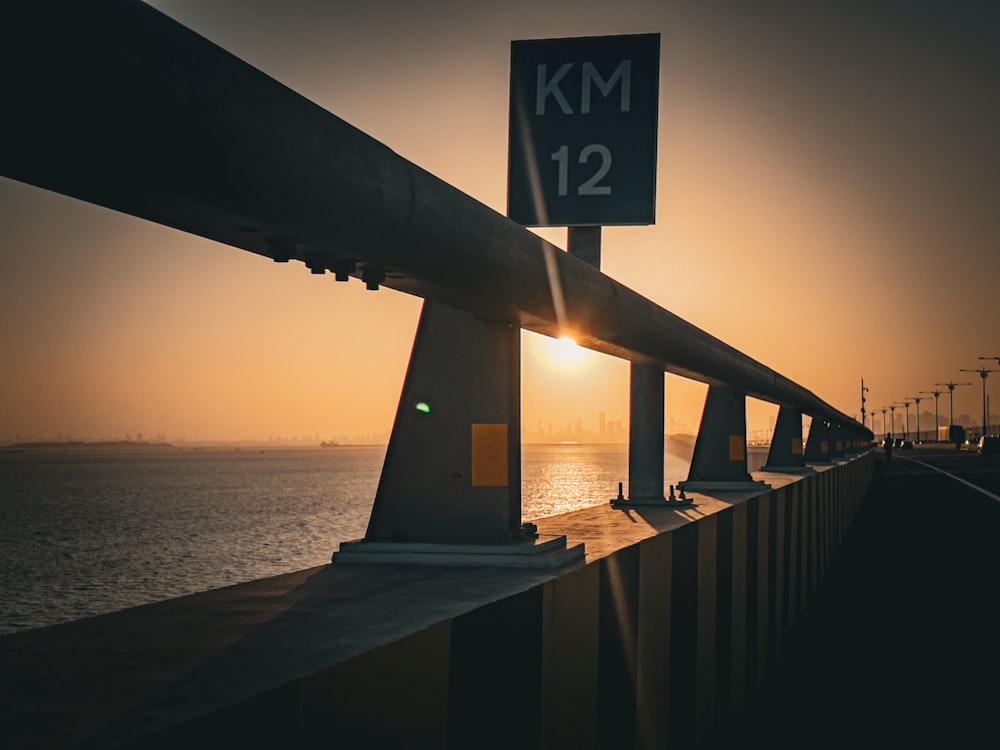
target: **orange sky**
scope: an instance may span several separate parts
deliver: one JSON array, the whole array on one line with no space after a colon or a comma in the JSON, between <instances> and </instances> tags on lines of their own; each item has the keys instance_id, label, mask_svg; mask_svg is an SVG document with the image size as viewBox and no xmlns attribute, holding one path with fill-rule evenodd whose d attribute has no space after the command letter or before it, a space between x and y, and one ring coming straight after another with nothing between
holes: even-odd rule
<instances>
[{"instance_id":1,"label":"orange sky","mask_svg":"<svg viewBox=\"0 0 1000 750\"><path fill-rule=\"evenodd\" d=\"M499 212L505 209L509 46L513 39L656 32L662 34L656 226L604 229L604 272L797 382L847 414L859 414L860 378L870 387L868 405L877 409L949 380L972 382L956 391L955 414L982 415L981 379L958 369L989 366L977 357L1000 354L1000 328L985 306L997 298L1000 177L997 12L980 3L907 2L905 16L855 0L807 11L802 3L586 2L425 3L159 0L152 4ZM381 434L390 428L421 300L311 275L299 262L282 266L248 253L0 178L0 443L23 438L155 436L220 439ZM538 337L525 336L522 420L528 428L582 419L593 430L600 410L611 420L627 420L628 364L593 354L577 369L553 367ZM705 388L670 376L667 387L667 417L696 428ZM774 408L751 405L749 428L765 428ZM1000 413L999 372L987 382ZM563 247L565 230L544 230L543 235Z\"/></svg>"}]
</instances>

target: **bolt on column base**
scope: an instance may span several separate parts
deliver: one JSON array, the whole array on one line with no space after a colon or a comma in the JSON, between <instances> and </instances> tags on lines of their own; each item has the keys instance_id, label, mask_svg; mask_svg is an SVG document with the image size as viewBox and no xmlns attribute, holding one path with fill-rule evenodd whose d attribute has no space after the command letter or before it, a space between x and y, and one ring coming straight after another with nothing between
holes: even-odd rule
<instances>
[{"instance_id":1,"label":"bolt on column base","mask_svg":"<svg viewBox=\"0 0 1000 750\"><path fill-rule=\"evenodd\" d=\"M684 507L693 505L693 499L686 496L682 488L679 496L675 495L673 484L669 488L669 497L656 496L644 497L632 497L626 498L623 493L623 485L620 481L618 495L610 501L612 508L616 509L641 506L646 507Z\"/></svg>"}]
</instances>

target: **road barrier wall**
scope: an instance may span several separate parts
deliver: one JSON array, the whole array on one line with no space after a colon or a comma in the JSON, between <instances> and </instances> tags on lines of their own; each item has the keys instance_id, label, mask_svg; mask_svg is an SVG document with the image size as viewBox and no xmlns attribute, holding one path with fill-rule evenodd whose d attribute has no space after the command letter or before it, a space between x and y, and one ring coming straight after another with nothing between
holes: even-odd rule
<instances>
[{"instance_id":1,"label":"road barrier wall","mask_svg":"<svg viewBox=\"0 0 1000 750\"><path fill-rule=\"evenodd\" d=\"M556 572L542 583L439 622L399 640L163 734L162 747L216 736L258 747L277 740L300 747L360 746L459 747L713 747L738 725L782 651L785 639L813 598L870 485L877 461L871 451L738 498L698 496L694 512L665 532L653 529L644 539L588 554L586 563ZM581 512L539 521L541 531L569 523Z\"/></svg>"}]
</instances>

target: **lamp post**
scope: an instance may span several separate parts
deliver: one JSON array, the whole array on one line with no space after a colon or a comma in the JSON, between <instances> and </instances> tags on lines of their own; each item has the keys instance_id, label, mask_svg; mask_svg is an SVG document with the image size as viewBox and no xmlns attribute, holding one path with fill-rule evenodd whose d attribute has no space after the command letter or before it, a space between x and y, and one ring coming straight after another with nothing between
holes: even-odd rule
<instances>
[{"instance_id":1,"label":"lamp post","mask_svg":"<svg viewBox=\"0 0 1000 750\"><path fill-rule=\"evenodd\" d=\"M936 385L947 386L949 390L950 400L950 411L949 428L954 426L953 401L954 391L957 386L970 385L972 383L961 383L949 382L947 383L936 383Z\"/></svg>"},{"instance_id":2,"label":"lamp post","mask_svg":"<svg viewBox=\"0 0 1000 750\"><path fill-rule=\"evenodd\" d=\"M919 395L914 397L909 397L911 401L915 404L916 424L916 433L915 442L920 443L920 402L922 399Z\"/></svg>"},{"instance_id":3,"label":"lamp post","mask_svg":"<svg viewBox=\"0 0 1000 750\"><path fill-rule=\"evenodd\" d=\"M891 422L891 429L890 434L893 434L895 436L896 432L895 428L894 415L896 404L894 403L888 407L890 412ZM893 438L895 441L895 437Z\"/></svg>"},{"instance_id":4,"label":"lamp post","mask_svg":"<svg viewBox=\"0 0 1000 750\"><path fill-rule=\"evenodd\" d=\"M862 377L861 382L861 424L864 425L865 421L866 407L865 409L866 399L865 394L869 389L864 385L864 381Z\"/></svg>"},{"instance_id":5,"label":"lamp post","mask_svg":"<svg viewBox=\"0 0 1000 750\"><path fill-rule=\"evenodd\" d=\"M983 410L982 435L985 435L986 428L988 419L987 412L986 381L990 372L996 372L999 370L984 368L978 369L960 369L960 371L967 372L978 372L982 378L983 390Z\"/></svg>"},{"instance_id":6,"label":"lamp post","mask_svg":"<svg viewBox=\"0 0 1000 750\"><path fill-rule=\"evenodd\" d=\"M990 357L979 357L980 360L995 360L1000 366L1000 356L994 356ZM986 411L986 415L988 419L990 411L989 406L989 398L990 397L986 396L986 404L987 402ZM985 421L984 423L984 435L985 433ZM985 388L985 379L984 381L984 390Z\"/></svg>"},{"instance_id":7,"label":"lamp post","mask_svg":"<svg viewBox=\"0 0 1000 750\"><path fill-rule=\"evenodd\" d=\"M932 391L920 391L920 393L933 395L935 400L935 429L934 442L939 442L939 397L942 391L936 390Z\"/></svg>"},{"instance_id":8,"label":"lamp post","mask_svg":"<svg viewBox=\"0 0 1000 750\"><path fill-rule=\"evenodd\" d=\"M881 409L883 420L882 424L883 428L883 434L885 437L886 431L887 433L886 426L886 415L888 408L883 406Z\"/></svg>"},{"instance_id":9,"label":"lamp post","mask_svg":"<svg viewBox=\"0 0 1000 750\"><path fill-rule=\"evenodd\" d=\"M909 435L909 425L908 408L911 402L905 398L903 402L896 402L896 405L904 407L906 412L905 423L904 440L908 439Z\"/></svg>"}]
</instances>

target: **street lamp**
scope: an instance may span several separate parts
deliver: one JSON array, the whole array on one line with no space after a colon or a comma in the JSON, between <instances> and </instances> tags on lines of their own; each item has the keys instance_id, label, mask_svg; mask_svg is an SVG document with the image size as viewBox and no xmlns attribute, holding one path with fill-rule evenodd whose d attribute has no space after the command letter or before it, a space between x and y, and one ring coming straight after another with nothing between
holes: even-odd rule
<instances>
[{"instance_id":1,"label":"street lamp","mask_svg":"<svg viewBox=\"0 0 1000 750\"><path fill-rule=\"evenodd\" d=\"M906 416L904 436L904 440L908 439L909 435L907 434L909 433L908 408L911 402L905 398L903 402L896 402L896 405L904 406L906 412Z\"/></svg>"},{"instance_id":2,"label":"street lamp","mask_svg":"<svg viewBox=\"0 0 1000 750\"><path fill-rule=\"evenodd\" d=\"M861 424L864 425L865 421L865 416L866 412L865 405L866 402L865 393L870 390L864 385L864 381L862 377L861 382ZM873 433L874 431L874 425L873 427Z\"/></svg>"},{"instance_id":3,"label":"street lamp","mask_svg":"<svg viewBox=\"0 0 1000 750\"><path fill-rule=\"evenodd\" d=\"M920 393L931 395L932 394L935 399L935 429L934 442L939 442L939 413L938 404L941 391L937 390L932 391L920 391Z\"/></svg>"},{"instance_id":4,"label":"street lamp","mask_svg":"<svg viewBox=\"0 0 1000 750\"><path fill-rule=\"evenodd\" d=\"M887 431L886 428L886 415L888 408L883 406L881 409L883 420L882 424L883 428L883 434L885 435Z\"/></svg>"},{"instance_id":5,"label":"street lamp","mask_svg":"<svg viewBox=\"0 0 1000 750\"><path fill-rule=\"evenodd\" d=\"M946 383L937 383L934 385L948 386L950 397L950 409L949 432L951 427L954 426L953 403L954 390L958 386L971 385L971 383L961 383L950 382Z\"/></svg>"},{"instance_id":6,"label":"street lamp","mask_svg":"<svg viewBox=\"0 0 1000 750\"><path fill-rule=\"evenodd\" d=\"M894 415L896 404L892 403L888 408L890 412L891 422L891 432L895 437L896 432L895 428Z\"/></svg>"},{"instance_id":7,"label":"street lamp","mask_svg":"<svg viewBox=\"0 0 1000 750\"><path fill-rule=\"evenodd\" d=\"M991 357L979 357L979 359L984 360L995 360L1000 366L1000 356L993 356ZM986 401L987 405L986 408L986 414L989 418L989 398L990 397L986 396ZM985 433L985 422L984 424L984 435ZM984 389L985 387L985 380L984 382Z\"/></svg>"},{"instance_id":8,"label":"street lamp","mask_svg":"<svg viewBox=\"0 0 1000 750\"><path fill-rule=\"evenodd\" d=\"M915 442L920 443L920 403L922 399L920 396L910 397L910 399L915 403L916 423L916 437Z\"/></svg>"},{"instance_id":9,"label":"street lamp","mask_svg":"<svg viewBox=\"0 0 1000 750\"><path fill-rule=\"evenodd\" d=\"M995 369L982 368L980 369L960 369L960 371L969 372L978 372L982 378L983 390L983 412L982 435L985 435L988 420L987 409L986 382L988 376L990 372L996 372L1000 371ZM985 359L981 357L980 359Z\"/></svg>"}]
</instances>

